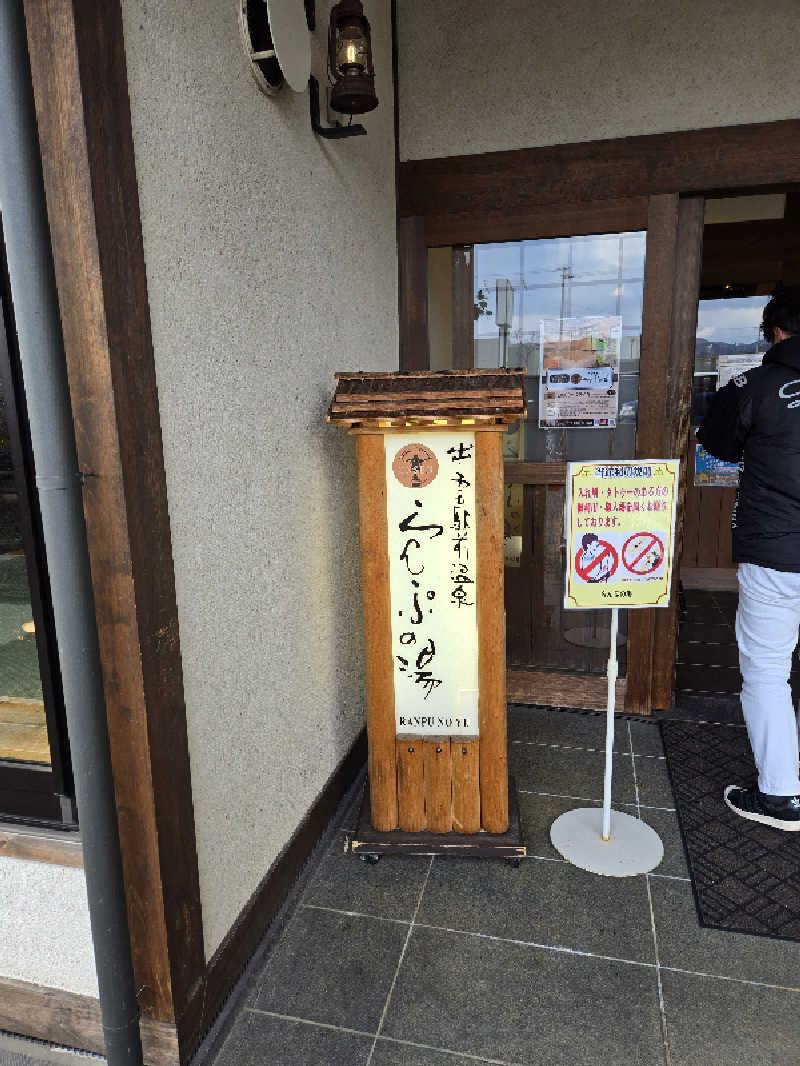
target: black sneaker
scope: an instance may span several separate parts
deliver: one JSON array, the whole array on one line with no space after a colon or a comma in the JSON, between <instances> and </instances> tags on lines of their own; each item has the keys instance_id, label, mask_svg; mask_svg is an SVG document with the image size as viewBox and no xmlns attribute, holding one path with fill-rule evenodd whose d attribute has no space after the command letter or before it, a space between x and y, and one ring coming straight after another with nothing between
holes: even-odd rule
<instances>
[{"instance_id":1,"label":"black sneaker","mask_svg":"<svg viewBox=\"0 0 800 1066\"><path fill-rule=\"evenodd\" d=\"M793 832L800 831L800 797L794 796L769 799L756 788L746 789L736 785L729 785L724 792L724 798L728 807L741 817L768 825L780 830Z\"/></svg>"}]
</instances>

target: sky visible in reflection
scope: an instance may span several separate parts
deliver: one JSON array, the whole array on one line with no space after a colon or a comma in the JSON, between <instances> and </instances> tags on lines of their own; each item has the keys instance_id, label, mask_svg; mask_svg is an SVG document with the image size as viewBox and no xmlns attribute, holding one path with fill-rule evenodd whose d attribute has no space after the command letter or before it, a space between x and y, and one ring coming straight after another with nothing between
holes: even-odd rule
<instances>
[{"instance_id":1,"label":"sky visible in reflection","mask_svg":"<svg viewBox=\"0 0 800 1066\"><path fill-rule=\"evenodd\" d=\"M497 337L495 318L497 284L508 280L514 290L511 335L513 340L532 340L542 318L576 317L617 314L623 318L623 333L639 334L641 330L642 298L645 245L645 232L628 233L475 245L475 276L476 300L485 297L487 314L480 315L475 324L475 338Z\"/></svg>"},{"instance_id":2,"label":"sky visible in reflection","mask_svg":"<svg viewBox=\"0 0 800 1066\"><path fill-rule=\"evenodd\" d=\"M717 344L738 344L753 345L753 351L760 342L760 351L767 347L759 333L763 308L769 299L768 295L741 298L706 300L700 300L698 310L698 321L696 334L698 339Z\"/></svg>"}]
</instances>

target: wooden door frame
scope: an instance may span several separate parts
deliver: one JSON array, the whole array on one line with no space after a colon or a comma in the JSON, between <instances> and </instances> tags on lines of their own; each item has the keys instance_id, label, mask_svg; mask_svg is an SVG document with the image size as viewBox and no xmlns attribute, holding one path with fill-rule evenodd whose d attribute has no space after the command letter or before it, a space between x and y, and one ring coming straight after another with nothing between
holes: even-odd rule
<instances>
[{"instance_id":1,"label":"wooden door frame","mask_svg":"<svg viewBox=\"0 0 800 1066\"><path fill-rule=\"evenodd\" d=\"M302 869L314 845L366 760L366 734L362 730L212 956L206 960L196 843L193 798L166 479L129 98L121 0L23 0L46 202L79 467L85 472L84 507L135 980L146 1061L154 1066L173 1066L187 1060L209 1028ZM0 978L0 1028L100 1053L104 1052L98 1000Z\"/></svg>"},{"instance_id":2,"label":"wooden door frame","mask_svg":"<svg viewBox=\"0 0 800 1066\"><path fill-rule=\"evenodd\" d=\"M145 1020L164 1023L181 1044L206 968L173 561L160 420L129 101L121 9L116 1L96 5L87 0L25 0L24 7L44 183L79 468L86 473L83 499L137 997Z\"/></svg>"},{"instance_id":3,"label":"wooden door frame","mask_svg":"<svg viewBox=\"0 0 800 1066\"><path fill-rule=\"evenodd\" d=\"M121 0L23 0L47 210L79 467L86 474L83 498L135 980L147 1063L170 1066L186 1061L208 1029L296 879L316 841L364 763L367 743L362 731L213 954L206 960L196 843L192 785L166 479L129 98ZM0 1028L100 1053L104 1051L98 1000L0 978Z\"/></svg>"},{"instance_id":4,"label":"wooden door frame","mask_svg":"<svg viewBox=\"0 0 800 1066\"><path fill-rule=\"evenodd\" d=\"M501 152L408 161L399 165L398 196L400 263L415 262L415 290L400 294L401 369L427 368L427 283L425 261L427 247L647 229L647 239L637 456L678 456L684 460L676 533L676 558L680 557L683 498L687 468L693 346L702 244L704 196L779 187L800 181L800 120L790 120ZM631 611L625 710L645 714L672 706L678 608L674 594L669 609ZM519 473L538 477L531 464L522 464Z\"/></svg>"}]
</instances>

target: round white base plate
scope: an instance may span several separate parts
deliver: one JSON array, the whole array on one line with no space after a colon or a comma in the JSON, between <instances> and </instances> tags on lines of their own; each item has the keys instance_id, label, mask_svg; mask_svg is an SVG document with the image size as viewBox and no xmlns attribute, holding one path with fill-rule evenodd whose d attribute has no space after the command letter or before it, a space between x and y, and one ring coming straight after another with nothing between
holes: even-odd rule
<instances>
[{"instance_id":1,"label":"round white base plate","mask_svg":"<svg viewBox=\"0 0 800 1066\"><path fill-rule=\"evenodd\" d=\"M569 811L562 815L552 824L550 835L552 844L564 858L581 869L607 876L631 876L653 870L663 859L663 844L657 833L640 819L612 809L610 813L611 836L607 842L602 839L602 820L603 812L601 808L584 808Z\"/></svg>"},{"instance_id":2,"label":"round white base plate","mask_svg":"<svg viewBox=\"0 0 800 1066\"><path fill-rule=\"evenodd\" d=\"M608 648L610 643L610 628L578 627L566 630L563 634L563 639L574 646L594 648ZM627 638L625 634L618 631L616 641L618 647L626 642Z\"/></svg>"}]
</instances>

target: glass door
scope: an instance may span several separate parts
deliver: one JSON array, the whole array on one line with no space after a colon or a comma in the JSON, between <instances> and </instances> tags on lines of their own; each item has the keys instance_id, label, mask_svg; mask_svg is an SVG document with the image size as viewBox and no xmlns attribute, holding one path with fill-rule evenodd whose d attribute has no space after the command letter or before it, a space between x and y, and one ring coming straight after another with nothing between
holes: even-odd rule
<instances>
[{"instance_id":1,"label":"glass door","mask_svg":"<svg viewBox=\"0 0 800 1066\"><path fill-rule=\"evenodd\" d=\"M0 819L69 827L76 823L69 758L45 553L35 483L35 471L10 290L2 252L2 230L0 226L0 451Z\"/></svg>"},{"instance_id":2,"label":"glass door","mask_svg":"<svg viewBox=\"0 0 800 1066\"><path fill-rule=\"evenodd\" d=\"M510 429L505 438L506 507L505 516L507 651L508 667L582 675L604 675L608 656L609 613L566 610L562 608L565 564L563 526L566 461L635 457L646 233L639 231L429 249L429 334L432 370L458 366L526 368L528 416L523 425ZM626 667L625 611L620 612L619 656L621 677ZM472 329L464 329L462 307L472 316Z\"/></svg>"}]
</instances>

